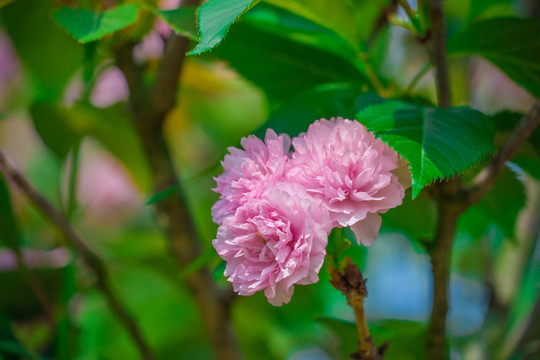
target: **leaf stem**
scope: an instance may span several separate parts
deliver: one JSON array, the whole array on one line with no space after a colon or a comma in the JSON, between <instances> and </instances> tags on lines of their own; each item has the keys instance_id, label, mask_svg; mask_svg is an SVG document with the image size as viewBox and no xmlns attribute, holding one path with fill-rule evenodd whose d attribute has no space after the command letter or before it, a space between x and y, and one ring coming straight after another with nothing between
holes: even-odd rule
<instances>
[{"instance_id":1,"label":"leaf stem","mask_svg":"<svg viewBox=\"0 0 540 360\"><path fill-rule=\"evenodd\" d=\"M410 83L404 91L404 94L409 95L417 84L418 84L427 73L431 70L433 66L431 63L427 63L422 68L415 76L411 81Z\"/></svg>"},{"instance_id":2,"label":"leaf stem","mask_svg":"<svg viewBox=\"0 0 540 360\"><path fill-rule=\"evenodd\" d=\"M399 5L404 9L413 26L415 31L417 35L422 35L424 32L414 10L412 9L407 1L408 0L398 0Z\"/></svg>"},{"instance_id":3,"label":"leaf stem","mask_svg":"<svg viewBox=\"0 0 540 360\"><path fill-rule=\"evenodd\" d=\"M76 192L77 188L77 180L79 164L80 150L81 143L77 142L72 151L71 156L70 168L68 188L68 197L67 202L66 219L70 220L77 206Z\"/></svg>"}]
</instances>

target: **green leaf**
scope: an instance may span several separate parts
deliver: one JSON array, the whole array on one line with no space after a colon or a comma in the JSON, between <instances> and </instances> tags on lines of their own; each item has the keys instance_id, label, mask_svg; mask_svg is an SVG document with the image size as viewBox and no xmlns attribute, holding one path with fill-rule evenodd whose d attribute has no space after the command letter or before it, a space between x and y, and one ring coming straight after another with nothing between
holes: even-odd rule
<instances>
[{"instance_id":1,"label":"green leaf","mask_svg":"<svg viewBox=\"0 0 540 360\"><path fill-rule=\"evenodd\" d=\"M477 238L484 233L487 228L492 222L496 224L508 238L515 238L514 231L518 215L525 205L525 191L523 183L517 178L515 173L507 167L501 174L497 180L494 186L482 199L478 204L470 208L464 213L460 222L463 226L473 237Z\"/></svg>"},{"instance_id":2,"label":"green leaf","mask_svg":"<svg viewBox=\"0 0 540 360\"><path fill-rule=\"evenodd\" d=\"M537 128L531 135L528 140L528 141L522 144L515 156L510 160L526 172L537 179L540 179L540 128ZM504 133L509 135L513 128L518 125L525 114L509 111L502 111L492 116L493 121L497 129Z\"/></svg>"},{"instance_id":3,"label":"green leaf","mask_svg":"<svg viewBox=\"0 0 540 360\"><path fill-rule=\"evenodd\" d=\"M166 189L155 194L148 200L144 203L144 207L158 202L175 194L178 193L179 189L179 185L175 185Z\"/></svg>"},{"instance_id":4,"label":"green leaf","mask_svg":"<svg viewBox=\"0 0 540 360\"><path fill-rule=\"evenodd\" d=\"M82 43L98 40L119 30L123 29L132 24L137 20L139 8L132 4L124 4L102 12L92 12L79 8L61 7L55 14L56 21L70 33L75 38Z\"/></svg>"},{"instance_id":5,"label":"green leaf","mask_svg":"<svg viewBox=\"0 0 540 360\"><path fill-rule=\"evenodd\" d=\"M437 211L435 202L425 194L421 194L413 200L408 195L403 199L403 203L399 206L389 210L386 214L382 214L383 221L382 223L383 229L389 229L394 232L402 232L408 235L411 239L423 242L424 239L432 239L435 232Z\"/></svg>"},{"instance_id":6,"label":"green leaf","mask_svg":"<svg viewBox=\"0 0 540 360\"><path fill-rule=\"evenodd\" d=\"M307 130L308 126L318 119L323 118L329 118L339 116L346 118L352 118L363 106L360 98L365 99L372 97L368 100L370 105L379 99L376 95L358 96L362 93L360 89L349 84L339 83L331 83L314 87L299 93L279 106L264 124L263 124L255 131L255 135L262 138L265 135L266 129L270 128L279 133L286 133L292 136L297 136L298 134Z\"/></svg>"},{"instance_id":7,"label":"green leaf","mask_svg":"<svg viewBox=\"0 0 540 360\"><path fill-rule=\"evenodd\" d=\"M212 53L225 60L243 76L263 89L269 97L278 101L288 98L292 95L307 88L326 83L335 82L346 82L359 85L366 84L366 78L363 72L354 64L340 56L296 41L278 34L274 31L268 32L260 27L255 27L245 22L238 22L231 30L226 41Z\"/></svg>"},{"instance_id":8,"label":"green leaf","mask_svg":"<svg viewBox=\"0 0 540 360\"><path fill-rule=\"evenodd\" d=\"M293 13L303 17L330 30L339 36L348 43L353 48L360 52L362 48L361 44L369 38L379 19L385 8L392 2L388 0L358 0L354 1L346 0L336 0L330 2L326 0L265 0L272 4L283 8Z\"/></svg>"},{"instance_id":9,"label":"green leaf","mask_svg":"<svg viewBox=\"0 0 540 360\"><path fill-rule=\"evenodd\" d=\"M197 35L196 16L196 7L183 6L176 9L170 10L163 10L156 8L151 9L157 17L164 21L172 28L175 33L189 38L195 41L199 40Z\"/></svg>"},{"instance_id":10,"label":"green leaf","mask_svg":"<svg viewBox=\"0 0 540 360\"><path fill-rule=\"evenodd\" d=\"M536 97L540 97L540 35L540 21L533 19L509 18L495 18L477 22L472 24L452 38L448 45L449 53L456 55L478 55L491 62L514 81Z\"/></svg>"},{"instance_id":11,"label":"green leaf","mask_svg":"<svg viewBox=\"0 0 540 360\"><path fill-rule=\"evenodd\" d=\"M30 107L30 111L35 128L40 137L47 147L61 159L65 158L73 147L81 140L81 135L75 129L67 112L59 108L52 104L45 102L36 102Z\"/></svg>"},{"instance_id":12,"label":"green leaf","mask_svg":"<svg viewBox=\"0 0 540 360\"><path fill-rule=\"evenodd\" d=\"M200 43L187 55L198 55L215 47L223 40L229 29L235 20L252 6L256 4L259 0L210 0L199 8L198 14L198 18L200 38Z\"/></svg>"},{"instance_id":13,"label":"green leaf","mask_svg":"<svg viewBox=\"0 0 540 360\"><path fill-rule=\"evenodd\" d=\"M31 113L36 130L44 142L60 159L64 158L74 146L86 136L90 136L97 140L124 164L133 175L134 180L144 189L148 189L150 185L148 166L137 135L130 121L126 108L123 104L117 104L108 108L98 109L89 104L80 103L68 109L60 107L54 104L45 102L37 102L31 106Z\"/></svg>"},{"instance_id":14,"label":"green leaf","mask_svg":"<svg viewBox=\"0 0 540 360\"><path fill-rule=\"evenodd\" d=\"M20 241L18 228L12 207L9 190L6 182L4 178L0 176L0 214L2 214L0 217L0 244L5 245L15 252L19 252L20 245Z\"/></svg>"},{"instance_id":15,"label":"green leaf","mask_svg":"<svg viewBox=\"0 0 540 360\"><path fill-rule=\"evenodd\" d=\"M51 18L52 6L51 2L39 0L25 0L23 1L15 1L1 9L3 23L15 47L20 58L31 77L33 89L39 99L57 99L62 97L66 84L83 64L83 47L66 34Z\"/></svg>"},{"instance_id":16,"label":"green leaf","mask_svg":"<svg viewBox=\"0 0 540 360\"><path fill-rule=\"evenodd\" d=\"M259 29L272 34L293 40L296 42L329 52L353 62L357 61L357 49L349 44L348 42L333 31L319 24L297 14L280 7L263 2L251 10L242 17L242 22L248 23L252 26Z\"/></svg>"},{"instance_id":17,"label":"green leaf","mask_svg":"<svg viewBox=\"0 0 540 360\"><path fill-rule=\"evenodd\" d=\"M416 197L423 187L438 179L446 179L462 172L472 166L488 153L494 151L493 139L494 129L489 117L477 111L467 108L451 108L443 109L431 107L422 107L396 101L387 102L369 107L357 114L357 119L386 143L409 161L412 178L412 198Z\"/></svg>"}]
</instances>

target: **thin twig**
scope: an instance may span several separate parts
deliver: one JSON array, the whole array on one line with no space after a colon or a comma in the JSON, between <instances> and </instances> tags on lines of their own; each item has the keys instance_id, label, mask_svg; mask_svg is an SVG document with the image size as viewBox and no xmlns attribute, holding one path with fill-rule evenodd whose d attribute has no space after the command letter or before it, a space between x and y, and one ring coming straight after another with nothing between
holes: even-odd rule
<instances>
[{"instance_id":1,"label":"thin twig","mask_svg":"<svg viewBox=\"0 0 540 360\"><path fill-rule=\"evenodd\" d=\"M528 114L524 116L520 122L515 128L505 143L498 151L488 166L481 171L473 180L470 185L466 190L466 196L468 204L473 204L480 200L485 193L493 186L497 178L504 169L506 162L512 159L520 147L540 124L540 99L533 105Z\"/></svg>"},{"instance_id":2,"label":"thin twig","mask_svg":"<svg viewBox=\"0 0 540 360\"><path fill-rule=\"evenodd\" d=\"M345 258L342 265L343 271L338 270L335 266L329 265L328 268L330 275L330 283L346 297L348 303L354 311L357 325L358 335L358 345L357 352L351 354L351 358L355 359L370 360L379 360L383 358L383 354L388 346L387 342L377 349L370 334L368 325L364 311L364 300L367 295L367 290L365 285L366 281L363 277L358 266L354 264L350 258Z\"/></svg>"},{"instance_id":3,"label":"thin twig","mask_svg":"<svg viewBox=\"0 0 540 360\"><path fill-rule=\"evenodd\" d=\"M138 349L143 359L150 360L155 358L147 343L133 318L128 312L114 293L110 284L107 270L102 259L87 246L84 241L73 229L59 211L50 204L30 183L20 171L11 166L2 150L0 148L0 171L21 190L31 203L40 210L45 217L52 222L62 234L67 242L75 251L96 276L98 289L104 294L109 305L112 311L128 332Z\"/></svg>"}]
</instances>

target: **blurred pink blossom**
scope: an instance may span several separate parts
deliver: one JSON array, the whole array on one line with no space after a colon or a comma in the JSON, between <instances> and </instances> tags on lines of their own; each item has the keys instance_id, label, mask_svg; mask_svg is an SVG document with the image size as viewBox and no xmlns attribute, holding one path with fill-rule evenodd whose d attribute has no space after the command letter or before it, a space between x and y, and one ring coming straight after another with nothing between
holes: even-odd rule
<instances>
[{"instance_id":1,"label":"blurred pink blossom","mask_svg":"<svg viewBox=\"0 0 540 360\"><path fill-rule=\"evenodd\" d=\"M249 198L255 196L267 182L274 182L284 179L285 164L289 158L289 152L291 141L287 135L278 135L270 128L266 133L264 142L253 135L241 140L241 144L244 150L233 147L228 148L230 154L226 155L222 163L224 172L216 178L217 187L213 190L221 194L220 198L212 208L213 221L220 225L224 218L233 214L239 206Z\"/></svg>"},{"instance_id":2,"label":"blurred pink blossom","mask_svg":"<svg viewBox=\"0 0 540 360\"><path fill-rule=\"evenodd\" d=\"M262 191L260 195L247 201L232 215L224 219L223 224L218 228L217 238L212 242L218 253L227 263L225 273L235 290L241 295L251 295L262 289L272 305L279 306L290 301L294 288L293 284L310 284L318 281L318 273L324 261L326 245L331 224L326 207L319 201L312 198L301 185L287 182L269 183Z\"/></svg>"},{"instance_id":3,"label":"blurred pink blossom","mask_svg":"<svg viewBox=\"0 0 540 360\"><path fill-rule=\"evenodd\" d=\"M0 99L1 99L9 85L13 81L17 78L19 69L19 65L15 50L9 38L4 32L0 32Z\"/></svg>"},{"instance_id":4,"label":"blurred pink blossom","mask_svg":"<svg viewBox=\"0 0 540 360\"><path fill-rule=\"evenodd\" d=\"M79 171L77 195L81 203L87 210L93 219L104 222L109 222L117 220L129 215L137 211L141 204L141 200L132 181L124 168L112 157L103 153L94 153L82 158Z\"/></svg>"},{"instance_id":5,"label":"blurred pink blossom","mask_svg":"<svg viewBox=\"0 0 540 360\"><path fill-rule=\"evenodd\" d=\"M127 100L129 96L129 89L125 78L122 72L117 67L110 67L101 74L96 83L91 95L91 101L93 105L103 108L108 107L118 102Z\"/></svg>"},{"instance_id":6,"label":"blurred pink blossom","mask_svg":"<svg viewBox=\"0 0 540 360\"><path fill-rule=\"evenodd\" d=\"M318 120L309 127L308 131L293 140L294 151L292 160L287 165L287 178L303 185L311 195L323 201L328 208L334 226L341 227L350 226L360 243L369 247L375 241L382 221L378 214L400 205L404 196L404 188L393 171L398 168L398 154L377 138L358 122L340 118Z\"/></svg>"},{"instance_id":7,"label":"blurred pink blossom","mask_svg":"<svg viewBox=\"0 0 540 360\"><path fill-rule=\"evenodd\" d=\"M60 268L66 266L70 260L70 253L64 248L58 248L48 251L42 250L22 249L22 258L27 267L31 269L46 268ZM0 249L0 271L10 271L18 268L17 258L14 252L8 249Z\"/></svg>"}]
</instances>

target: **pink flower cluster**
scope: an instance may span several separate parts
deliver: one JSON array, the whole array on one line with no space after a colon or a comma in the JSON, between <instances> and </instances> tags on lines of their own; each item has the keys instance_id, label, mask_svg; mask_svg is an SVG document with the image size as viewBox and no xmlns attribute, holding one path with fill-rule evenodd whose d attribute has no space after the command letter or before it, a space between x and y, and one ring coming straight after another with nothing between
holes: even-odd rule
<instances>
[{"instance_id":1,"label":"pink flower cluster","mask_svg":"<svg viewBox=\"0 0 540 360\"><path fill-rule=\"evenodd\" d=\"M318 281L318 273L323 264L329 232L335 227L351 227L359 243L369 246L375 241L381 225L380 214L401 204L405 190L397 176L399 155L357 122L340 118L318 120L292 141L294 152L290 151L291 139L286 135L278 135L272 130L267 131L264 142L253 135L241 140L242 149L231 147L223 162L224 172L216 178L217 186L214 190L222 195L212 209L213 220L220 226L213 244L221 258L227 262L225 274L239 295L250 295L263 290L270 303L277 306L290 301L295 284L310 284Z\"/></svg>"}]
</instances>

